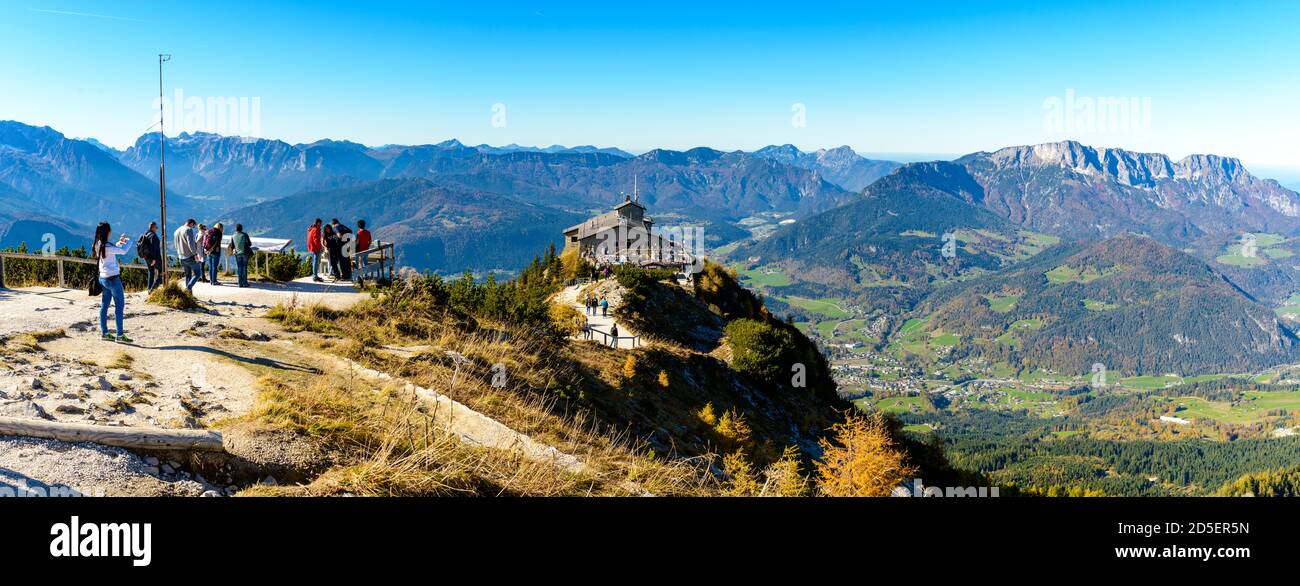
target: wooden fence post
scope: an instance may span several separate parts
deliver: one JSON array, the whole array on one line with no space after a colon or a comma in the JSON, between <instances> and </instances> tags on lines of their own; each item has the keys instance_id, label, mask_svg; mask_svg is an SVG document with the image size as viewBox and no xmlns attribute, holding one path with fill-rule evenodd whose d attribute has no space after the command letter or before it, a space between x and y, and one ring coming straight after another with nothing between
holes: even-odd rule
<instances>
[{"instance_id":1,"label":"wooden fence post","mask_svg":"<svg viewBox=\"0 0 1300 586\"><path fill-rule=\"evenodd\" d=\"M62 258L57 261L57 269L59 288L66 288L65 282L64 273L64 264Z\"/></svg>"},{"instance_id":2,"label":"wooden fence post","mask_svg":"<svg viewBox=\"0 0 1300 586\"><path fill-rule=\"evenodd\" d=\"M0 256L0 288L5 288L5 269L4 258Z\"/></svg>"}]
</instances>

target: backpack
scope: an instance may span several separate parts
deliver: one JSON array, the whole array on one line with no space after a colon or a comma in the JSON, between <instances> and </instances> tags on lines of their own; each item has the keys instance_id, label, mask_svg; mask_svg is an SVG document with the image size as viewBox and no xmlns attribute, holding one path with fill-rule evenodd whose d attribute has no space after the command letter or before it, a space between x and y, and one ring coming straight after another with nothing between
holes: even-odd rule
<instances>
[{"instance_id":1,"label":"backpack","mask_svg":"<svg viewBox=\"0 0 1300 586\"><path fill-rule=\"evenodd\" d=\"M213 243L213 239L219 232L215 229L209 229L204 235L202 245L203 251L209 253L218 252L215 248L219 247L219 243L214 247Z\"/></svg>"},{"instance_id":2,"label":"backpack","mask_svg":"<svg viewBox=\"0 0 1300 586\"><path fill-rule=\"evenodd\" d=\"M136 245L137 255L143 259L148 260L152 260L153 255L152 252L152 247L147 242L148 233L141 235L137 240Z\"/></svg>"}]
</instances>

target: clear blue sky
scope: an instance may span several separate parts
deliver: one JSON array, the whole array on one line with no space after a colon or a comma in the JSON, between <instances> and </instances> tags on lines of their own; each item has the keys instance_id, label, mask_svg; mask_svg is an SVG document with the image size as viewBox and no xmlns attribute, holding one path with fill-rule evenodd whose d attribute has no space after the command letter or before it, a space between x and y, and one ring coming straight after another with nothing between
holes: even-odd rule
<instances>
[{"instance_id":1,"label":"clear blue sky","mask_svg":"<svg viewBox=\"0 0 1300 586\"><path fill-rule=\"evenodd\" d=\"M1177 156L1206 151L1241 157L1249 164L1300 167L1300 3L1076 2L1004 2L992 7L973 2L738 3L724 7L712 2L457 2L451 3L237 2L0 1L0 118L49 125L71 136L92 136L118 147L133 142L153 121L157 52L173 53L166 80L169 95L260 97L260 136L299 142L329 137L371 144L434 142L454 137L471 144L593 144L639 151L654 147L744 149L789 142L808 149L846 144L862 152L960 153L1067 138ZM1046 123L1044 101L1070 91L1081 97L1150 97L1151 115L1146 129L1067 131ZM792 104L806 107L806 127L792 126ZM505 126L493 126L492 106L506 105Z\"/></svg>"}]
</instances>

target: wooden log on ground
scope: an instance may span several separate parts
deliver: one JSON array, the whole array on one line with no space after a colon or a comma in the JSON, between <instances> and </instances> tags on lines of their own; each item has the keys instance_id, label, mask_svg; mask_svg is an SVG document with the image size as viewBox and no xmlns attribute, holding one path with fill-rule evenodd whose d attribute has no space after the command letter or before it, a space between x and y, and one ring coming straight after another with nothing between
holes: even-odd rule
<instances>
[{"instance_id":1,"label":"wooden log on ground","mask_svg":"<svg viewBox=\"0 0 1300 586\"><path fill-rule=\"evenodd\" d=\"M209 430L141 428L133 427L114 427L7 417L0 417L0 435L10 435L75 442L89 442L118 447L140 449L170 450L224 451L221 433Z\"/></svg>"}]
</instances>

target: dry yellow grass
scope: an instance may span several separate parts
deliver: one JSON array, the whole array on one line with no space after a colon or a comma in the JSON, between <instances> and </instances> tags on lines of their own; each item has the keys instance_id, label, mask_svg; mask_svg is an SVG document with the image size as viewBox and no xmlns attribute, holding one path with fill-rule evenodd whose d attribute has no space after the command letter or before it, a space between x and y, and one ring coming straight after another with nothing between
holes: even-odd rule
<instances>
[{"instance_id":1,"label":"dry yellow grass","mask_svg":"<svg viewBox=\"0 0 1300 586\"><path fill-rule=\"evenodd\" d=\"M316 307L278 307L274 320L310 331L331 331L346 337L337 343L323 345L331 352L439 392L530 437L581 459L588 467L590 479L552 479L539 484L536 479L543 477L532 465L520 465L517 457L477 454L471 470L485 471L483 466L500 465L524 475L507 484L513 487L528 487L527 494L627 494L641 490L664 495L716 494L717 482L709 472L710 458L681 459L655 454L625 431L603 427L585 409L568 410L566 397L576 398L581 392L573 361L564 356L564 345L543 338L544 330L483 323L468 333L457 319L429 320L426 314L377 318L364 301L356 310L323 314ZM270 382L254 411L260 417L299 431L345 437L356 433L357 421L340 414L363 411L353 397L340 397L338 388L328 389L299 401L290 397L294 386ZM414 452L395 454L375 448L367 451L384 457L347 472L336 471L321 480L342 485L341 478L354 478L345 484L357 486L356 473L406 468L414 462L431 462L453 452L435 440L436 450L421 457ZM302 406L332 414L318 420L302 418ZM313 403L343 404L341 411ZM384 344L400 344L407 349L386 350ZM376 438L371 438L370 446L384 445ZM465 358L461 364L449 351Z\"/></svg>"}]
</instances>

